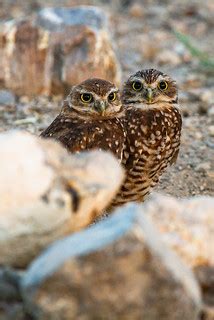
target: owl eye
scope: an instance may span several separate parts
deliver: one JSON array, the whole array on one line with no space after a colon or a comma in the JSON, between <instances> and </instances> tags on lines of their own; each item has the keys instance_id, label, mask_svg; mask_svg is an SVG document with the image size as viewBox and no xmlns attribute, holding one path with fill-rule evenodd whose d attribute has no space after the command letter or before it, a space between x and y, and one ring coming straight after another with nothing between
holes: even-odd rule
<instances>
[{"instance_id":1,"label":"owl eye","mask_svg":"<svg viewBox=\"0 0 214 320\"><path fill-rule=\"evenodd\" d=\"M165 91L168 87L168 83L165 81L160 81L158 85L158 88L163 91Z\"/></svg>"},{"instance_id":2,"label":"owl eye","mask_svg":"<svg viewBox=\"0 0 214 320\"><path fill-rule=\"evenodd\" d=\"M111 102L115 100L116 98L116 94L117 93L114 92L110 93L108 97L109 101L111 101Z\"/></svg>"},{"instance_id":3,"label":"owl eye","mask_svg":"<svg viewBox=\"0 0 214 320\"><path fill-rule=\"evenodd\" d=\"M132 88L136 91L140 91L141 90L143 86L141 82L140 81L136 81L132 83Z\"/></svg>"},{"instance_id":4,"label":"owl eye","mask_svg":"<svg viewBox=\"0 0 214 320\"><path fill-rule=\"evenodd\" d=\"M81 97L82 102L86 103L90 103L88 102L92 101L92 95L89 93L83 93L85 94L81 94L80 99Z\"/></svg>"}]
</instances>

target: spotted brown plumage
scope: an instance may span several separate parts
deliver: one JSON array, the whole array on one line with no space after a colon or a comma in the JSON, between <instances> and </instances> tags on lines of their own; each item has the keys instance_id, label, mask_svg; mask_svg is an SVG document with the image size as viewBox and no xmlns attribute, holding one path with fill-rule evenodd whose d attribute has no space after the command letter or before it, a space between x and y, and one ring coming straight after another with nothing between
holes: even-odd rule
<instances>
[{"instance_id":1,"label":"spotted brown plumage","mask_svg":"<svg viewBox=\"0 0 214 320\"><path fill-rule=\"evenodd\" d=\"M126 113L124 124L127 136L125 149L124 149L122 162L126 170L127 175L124 183L116 197L108 209L110 212L114 207L130 201L144 201L145 197L156 184L162 174L168 166L176 161L179 150L182 121L178 105L177 88L175 81L165 74L154 69L149 69L140 71L131 76L124 85L122 95L122 100Z\"/></svg>"},{"instance_id":2,"label":"spotted brown plumage","mask_svg":"<svg viewBox=\"0 0 214 320\"><path fill-rule=\"evenodd\" d=\"M101 79L89 79L74 87L73 88L64 103L60 113L47 129L42 132L41 136L45 138L52 138L59 141L72 153L90 149L99 149L111 151L121 162L124 147L125 135L122 119L124 114L118 90L112 83Z\"/></svg>"}]
</instances>

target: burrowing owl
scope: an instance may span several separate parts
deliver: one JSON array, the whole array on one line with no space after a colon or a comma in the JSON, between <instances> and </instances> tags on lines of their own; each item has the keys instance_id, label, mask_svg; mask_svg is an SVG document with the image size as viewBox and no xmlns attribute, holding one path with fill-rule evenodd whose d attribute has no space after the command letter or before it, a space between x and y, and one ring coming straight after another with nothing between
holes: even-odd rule
<instances>
[{"instance_id":1,"label":"burrowing owl","mask_svg":"<svg viewBox=\"0 0 214 320\"><path fill-rule=\"evenodd\" d=\"M112 83L101 79L89 79L72 88L70 93L64 103L60 113L47 129L42 132L40 136L47 138L53 138L59 141L72 153L90 149L98 148L96 149L108 150L115 154L120 161L122 160L125 138L125 134L123 124L121 120L124 114L118 90Z\"/></svg>"},{"instance_id":2,"label":"burrowing owl","mask_svg":"<svg viewBox=\"0 0 214 320\"><path fill-rule=\"evenodd\" d=\"M180 140L182 121L178 105L177 89L175 81L165 74L154 69L150 69L139 71L131 76L124 85L122 95L122 99L126 114L124 126L127 134L126 145L123 156L123 163L127 173L126 179L121 189L109 209L110 210L115 206L122 204L129 201L143 201L150 190L158 181L167 166L175 162L179 151Z\"/></svg>"}]
</instances>

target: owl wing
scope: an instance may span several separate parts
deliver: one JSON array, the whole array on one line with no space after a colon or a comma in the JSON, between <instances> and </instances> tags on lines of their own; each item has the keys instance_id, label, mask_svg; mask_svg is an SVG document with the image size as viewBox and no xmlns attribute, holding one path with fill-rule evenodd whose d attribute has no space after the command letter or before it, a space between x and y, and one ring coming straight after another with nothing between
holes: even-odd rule
<instances>
[{"instance_id":1,"label":"owl wing","mask_svg":"<svg viewBox=\"0 0 214 320\"><path fill-rule=\"evenodd\" d=\"M177 110L176 114L174 121L174 123L175 121L177 125L176 127L175 136L178 136L177 140L173 142L177 142L176 149L172 158L170 164L171 165L176 163L178 157L180 144L180 140L182 125L182 118L180 113L178 109L176 107L175 109Z\"/></svg>"},{"instance_id":2,"label":"owl wing","mask_svg":"<svg viewBox=\"0 0 214 320\"><path fill-rule=\"evenodd\" d=\"M88 134L87 129L86 127L79 127L79 128L75 126L75 128L73 128L59 137L58 140L66 147L69 152L74 153L82 151L86 149L87 149L87 138Z\"/></svg>"},{"instance_id":3,"label":"owl wing","mask_svg":"<svg viewBox=\"0 0 214 320\"><path fill-rule=\"evenodd\" d=\"M47 138L52 137L57 139L59 137L65 132L68 130L68 123L64 120L66 120L60 113L55 119L49 126L49 127L44 130L40 135L42 137Z\"/></svg>"},{"instance_id":4,"label":"owl wing","mask_svg":"<svg viewBox=\"0 0 214 320\"><path fill-rule=\"evenodd\" d=\"M179 148L178 151L177 149L173 156L170 162L170 165L172 165L176 163L178 156L179 152Z\"/></svg>"},{"instance_id":5,"label":"owl wing","mask_svg":"<svg viewBox=\"0 0 214 320\"><path fill-rule=\"evenodd\" d=\"M83 120L72 118L66 118L65 115L59 115L52 123L48 128L41 133L41 137L48 138L53 138L61 142L71 153L92 149L99 149L111 151L120 161L122 158L122 154L125 140L123 128L117 121L112 119L104 121L97 121L87 122Z\"/></svg>"},{"instance_id":6,"label":"owl wing","mask_svg":"<svg viewBox=\"0 0 214 320\"><path fill-rule=\"evenodd\" d=\"M40 134L41 137L46 138L51 138L55 139L60 142L72 153L80 151L86 148L87 128L88 127L80 126L77 120L75 119L67 118L63 115L60 114L51 124L51 125Z\"/></svg>"}]
</instances>

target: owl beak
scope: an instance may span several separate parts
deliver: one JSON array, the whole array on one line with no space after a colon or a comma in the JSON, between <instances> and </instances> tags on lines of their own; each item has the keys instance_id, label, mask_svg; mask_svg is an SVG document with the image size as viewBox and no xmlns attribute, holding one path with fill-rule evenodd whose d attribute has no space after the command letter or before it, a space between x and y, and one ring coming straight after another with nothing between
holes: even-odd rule
<instances>
[{"instance_id":1,"label":"owl beak","mask_svg":"<svg viewBox=\"0 0 214 320\"><path fill-rule=\"evenodd\" d=\"M101 100L100 101L96 101L96 102L95 106L97 111L100 113L102 114L100 115L104 115L105 111L107 106L105 101Z\"/></svg>"},{"instance_id":2,"label":"owl beak","mask_svg":"<svg viewBox=\"0 0 214 320\"><path fill-rule=\"evenodd\" d=\"M153 92L151 88L147 88L146 94L146 98L148 102L148 103L152 103L153 96Z\"/></svg>"}]
</instances>

